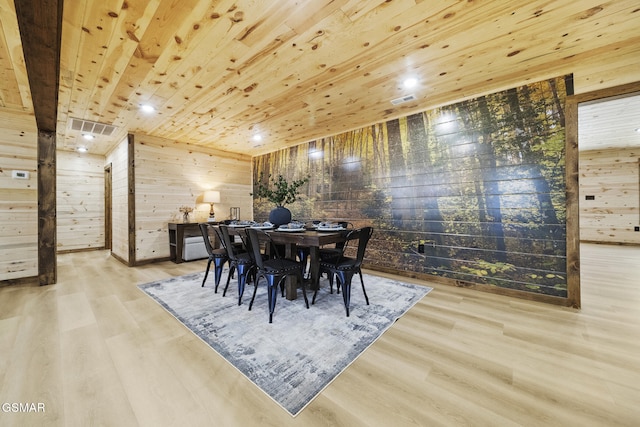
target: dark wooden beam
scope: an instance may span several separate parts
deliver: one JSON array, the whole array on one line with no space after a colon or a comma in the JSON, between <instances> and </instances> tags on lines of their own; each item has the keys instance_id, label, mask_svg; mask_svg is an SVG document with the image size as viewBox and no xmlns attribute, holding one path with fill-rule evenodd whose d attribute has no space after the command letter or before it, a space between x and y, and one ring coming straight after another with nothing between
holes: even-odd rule
<instances>
[{"instance_id":1,"label":"dark wooden beam","mask_svg":"<svg viewBox=\"0 0 640 427\"><path fill-rule=\"evenodd\" d=\"M38 129L37 151L38 177L38 276L40 285L54 284L57 280L56 237L57 222L56 217L56 134L58 95L60 68L59 64L61 43L63 0L15 0L16 11L36 122Z\"/></svg>"},{"instance_id":2,"label":"dark wooden beam","mask_svg":"<svg viewBox=\"0 0 640 427\"><path fill-rule=\"evenodd\" d=\"M55 132L49 132L38 130L38 175L37 179L38 185L38 280L40 285L56 284L57 280L57 219L56 190L57 184L56 177L57 173L56 158L56 143Z\"/></svg>"},{"instance_id":3,"label":"dark wooden beam","mask_svg":"<svg viewBox=\"0 0 640 427\"><path fill-rule=\"evenodd\" d=\"M63 0L15 0L15 4L20 33L36 121L39 131L56 132L59 77L60 71L59 62L60 56L62 24Z\"/></svg>"},{"instance_id":4,"label":"dark wooden beam","mask_svg":"<svg viewBox=\"0 0 640 427\"><path fill-rule=\"evenodd\" d=\"M135 138L133 134L128 134L128 214L128 234L129 238L128 243L128 266L137 266L136 253L136 228L135 201L136 197L135 190Z\"/></svg>"}]
</instances>

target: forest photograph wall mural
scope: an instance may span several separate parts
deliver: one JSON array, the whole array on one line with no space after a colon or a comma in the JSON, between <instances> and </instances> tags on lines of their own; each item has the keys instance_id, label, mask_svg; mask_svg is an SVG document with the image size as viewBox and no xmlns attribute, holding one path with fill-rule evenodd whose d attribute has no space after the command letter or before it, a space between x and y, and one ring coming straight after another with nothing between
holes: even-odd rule
<instances>
[{"instance_id":1,"label":"forest photograph wall mural","mask_svg":"<svg viewBox=\"0 0 640 427\"><path fill-rule=\"evenodd\" d=\"M571 77L566 76L539 82L324 138L253 158L253 177L282 175L289 180L310 177L301 197L289 207L295 220L349 221L356 227L372 224L375 233L367 249L365 266L387 270L413 272L453 279L465 283L473 283L561 297L567 297L566 272L565 130L564 104ZM254 219L264 222L273 206L266 201L255 198Z\"/></svg>"}]
</instances>

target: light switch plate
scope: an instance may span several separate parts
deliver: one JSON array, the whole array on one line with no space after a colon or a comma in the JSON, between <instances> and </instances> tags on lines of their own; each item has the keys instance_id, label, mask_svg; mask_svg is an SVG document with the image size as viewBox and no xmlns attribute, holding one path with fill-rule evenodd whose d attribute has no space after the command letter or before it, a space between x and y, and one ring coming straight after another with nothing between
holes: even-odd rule
<instances>
[{"instance_id":1,"label":"light switch plate","mask_svg":"<svg viewBox=\"0 0 640 427\"><path fill-rule=\"evenodd\" d=\"M12 178L15 179L29 179L29 175L30 175L28 171L14 170L12 172Z\"/></svg>"}]
</instances>

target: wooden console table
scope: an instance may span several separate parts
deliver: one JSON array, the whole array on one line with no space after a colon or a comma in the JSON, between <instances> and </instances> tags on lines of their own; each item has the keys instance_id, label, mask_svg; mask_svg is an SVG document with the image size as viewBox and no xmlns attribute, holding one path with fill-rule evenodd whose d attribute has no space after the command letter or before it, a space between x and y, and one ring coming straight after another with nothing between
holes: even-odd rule
<instances>
[{"instance_id":1,"label":"wooden console table","mask_svg":"<svg viewBox=\"0 0 640 427\"><path fill-rule=\"evenodd\" d=\"M168 228L170 252L170 260L176 263L181 263L184 261L182 257L183 253L184 237L201 236L201 232L199 227L199 223L195 222L193 223L168 223Z\"/></svg>"}]
</instances>

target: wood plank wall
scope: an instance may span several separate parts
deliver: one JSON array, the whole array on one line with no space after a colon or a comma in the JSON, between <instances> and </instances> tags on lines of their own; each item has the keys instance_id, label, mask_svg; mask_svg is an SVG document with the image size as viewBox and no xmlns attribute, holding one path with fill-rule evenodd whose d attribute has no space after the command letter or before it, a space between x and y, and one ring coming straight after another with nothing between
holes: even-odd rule
<instances>
[{"instance_id":1,"label":"wood plank wall","mask_svg":"<svg viewBox=\"0 0 640 427\"><path fill-rule=\"evenodd\" d=\"M136 263L169 257L168 234L167 223L172 222L182 222L182 213L178 212L181 206L191 206L195 210L190 216L191 221L207 221L210 205L202 202L203 191L213 189L221 192L221 202L213 206L218 220L228 219L230 207L240 207L241 217L245 219L253 218L252 203L251 157L243 155L229 154L199 148L194 150L192 146L168 140L135 134L135 171ZM114 227L117 221L114 217Z\"/></svg>"},{"instance_id":2,"label":"wood plank wall","mask_svg":"<svg viewBox=\"0 0 640 427\"><path fill-rule=\"evenodd\" d=\"M390 272L424 275L445 279L460 286L474 287L521 297L573 305L567 298L566 221L567 190L564 169L566 155L563 110L566 83L572 80L568 76L539 82L371 126L254 158L254 175L288 173L288 179L309 175L310 181L303 198L291 208L295 218L353 222L354 226L373 225L376 231L367 248L366 266ZM256 200L256 217L264 221L271 207Z\"/></svg>"},{"instance_id":3,"label":"wood plank wall","mask_svg":"<svg viewBox=\"0 0 640 427\"><path fill-rule=\"evenodd\" d=\"M597 150L580 152L580 241L626 244L640 244L640 232L635 232L634 227L640 226L640 196L639 192L640 180L640 148L634 148L623 149ZM586 200L587 196L593 196L594 200Z\"/></svg>"},{"instance_id":4,"label":"wood plank wall","mask_svg":"<svg viewBox=\"0 0 640 427\"><path fill-rule=\"evenodd\" d=\"M124 262L128 262L129 233L128 232L128 146L126 138L113 150L107 154L106 164L111 163L112 169L112 254Z\"/></svg>"},{"instance_id":5,"label":"wood plank wall","mask_svg":"<svg viewBox=\"0 0 640 427\"><path fill-rule=\"evenodd\" d=\"M4 112L0 117L0 144L2 148L0 152L0 236L0 281L21 278L36 277L38 273L38 229L37 206L37 131L34 115ZM13 169L29 172L29 179L12 179Z\"/></svg>"},{"instance_id":6,"label":"wood plank wall","mask_svg":"<svg viewBox=\"0 0 640 427\"><path fill-rule=\"evenodd\" d=\"M104 228L104 170L105 160L104 156L64 151L57 151L57 252L74 251L88 249L103 248L105 243Z\"/></svg>"}]
</instances>

